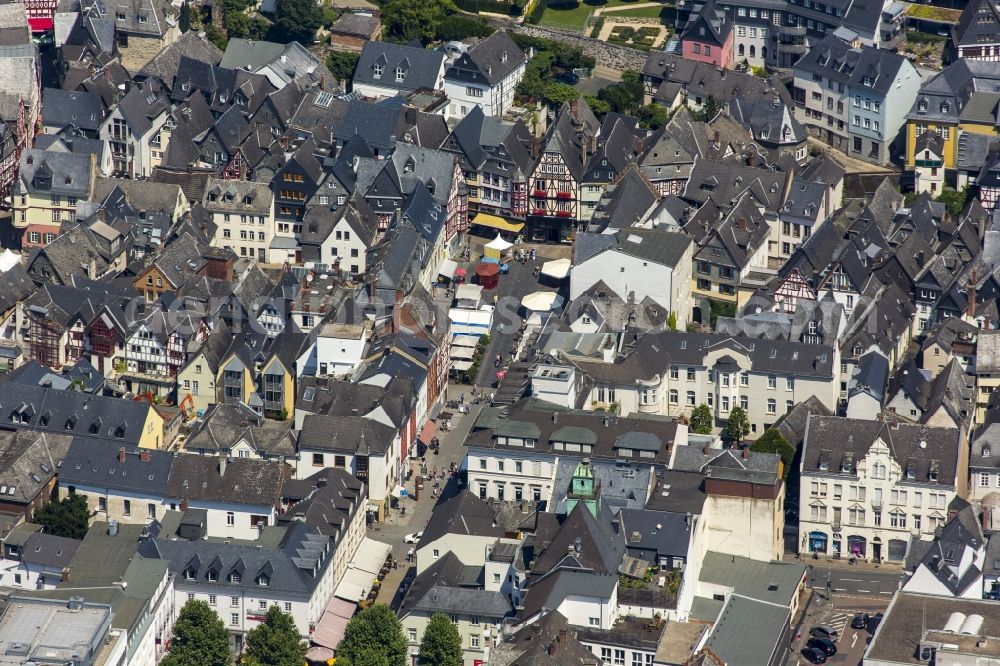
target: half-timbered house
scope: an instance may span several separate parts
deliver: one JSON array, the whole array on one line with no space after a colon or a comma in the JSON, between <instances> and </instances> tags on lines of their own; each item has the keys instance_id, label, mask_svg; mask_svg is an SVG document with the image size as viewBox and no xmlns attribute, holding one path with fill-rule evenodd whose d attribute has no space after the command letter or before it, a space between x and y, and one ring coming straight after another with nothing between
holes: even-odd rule
<instances>
[{"instance_id":1,"label":"half-timbered house","mask_svg":"<svg viewBox=\"0 0 1000 666\"><path fill-rule=\"evenodd\" d=\"M595 152L600 125L584 100L563 103L555 120L544 139L540 155L529 178L529 198L527 222L529 236L534 240L562 241L570 239L580 219L580 190L589 157Z\"/></svg>"}]
</instances>

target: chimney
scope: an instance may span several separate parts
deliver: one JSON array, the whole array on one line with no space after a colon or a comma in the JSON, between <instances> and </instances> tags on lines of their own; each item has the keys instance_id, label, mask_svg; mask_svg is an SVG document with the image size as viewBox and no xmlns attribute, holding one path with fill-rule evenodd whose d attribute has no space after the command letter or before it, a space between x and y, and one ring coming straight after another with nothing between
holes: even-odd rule
<instances>
[{"instance_id":1,"label":"chimney","mask_svg":"<svg viewBox=\"0 0 1000 666\"><path fill-rule=\"evenodd\" d=\"M718 130L714 130L713 140L717 147L720 142L720 133Z\"/></svg>"},{"instance_id":2,"label":"chimney","mask_svg":"<svg viewBox=\"0 0 1000 666\"><path fill-rule=\"evenodd\" d=\"M102 207L98 209L97 214L98 219L102 222L106 221L105 220L105 209Z\"/></svg>"},{"instance_id":3,"label":"chimney","mask_svg":"<svg viewBox=\"0 0 1000 666\"><path fill-rule=\"evenodd\" d=\"M710 446L706 444L703 448L703 454L706 456L710 454Z\"/></svg>"},{"instance_id":4,"label":"chimney","mask_svg":"<svg viewBox=\"0 0 1000 666\"><path fill-rule=\"evenodd\" d=\"M183 499L180 504L180 511L184 512L188 510L189 505L187 499Z\"/></svg>"},{"instance_id":5,"label":"chimney","mask_svg":"<svg viewBox=\"0 0 1000 666\"><path fill-rule=\"evenodd\" d=\"M976 314L976 286L977 274L975 270L973 270L967 288L967 298L968 302L967 307L967 315L969 319L974 319Z\"/></svg>"},{"instance_id":6,"label":"chimney","mask_svg":"<svg viewBox=\"0 0 1000 666\"><path fill-rule=\"evenodd\" d=\"M222 477L224 476L228 460L226 457L221 457L219 464L219 476Z\"/></svg>"},{"instance_id":7,"label":"chimney","mask_svg":"<svg viewBox=\"0 0 1000 666\"><path fill-rule=\"evenodd\" d=\"M119 449L118 456L118 460L120 464L124 464L126 459L126 450L123 446Z\"/></svg>"},{"instance_id":8,"label":"chimney","mask_svg":"<svg viewBox=\"0 0 1000 666\"><path fill-rule=\"evenodd\" d=\"M145 449L140 449L140 461L144 463L150 461L149 451Z\"/></svg>"},{"instance_id":9,"label":"chimney","mask_svg":"<svg viewBox=\"0 0 1000 666\"><path fill-rule=\"evenodd\" d=\"M746 218L737 218L736 224L737 228L745 231L748 227Z\"/></svg>"},{"instance_id":10,"label":"chimney","mask_svg":"<svg viewBox=\"0 0 1000 666\"><path fill-rule=\"evenodd\" d=\"M742 457L745 461L749 459L751 454L750 449L751 448L747 447L743 449L742 453Z\"/></svg>"}]
</instances>

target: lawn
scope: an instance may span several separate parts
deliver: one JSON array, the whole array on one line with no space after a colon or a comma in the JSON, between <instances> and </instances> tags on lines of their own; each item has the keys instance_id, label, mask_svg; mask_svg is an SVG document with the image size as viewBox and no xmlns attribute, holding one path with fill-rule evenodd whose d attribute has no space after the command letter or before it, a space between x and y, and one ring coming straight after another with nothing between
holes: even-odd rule
<instances>
[{"instance_id":1,"label":"lawn","mask_svg":"<svg viewBox=\"0 0 1000 666\"><path fill-rule=\"evenodd\" d=\"M553 1L545 10L539 23L543 26L573 30L582 32L586 26L587 19L593 10L600 8L628 7L633 4L638 4L644 0L609 0L603 3L592 0L582 2L557 4ZM648 7L611 13L626 16L659 17L663 7Z\"/></svg>"},{"instance_id":2,"label":"lawn","mask_svg":"<svg viewBox=\"0 0 1000 666\"><path fill-rule=\"evenodd\" d=\"M606 15L610 18L613 17L632 17L659 18L666 8L662 6L653 6L651 7L643 7L618 11L610 12Z\"/></svg>"}]
</instances>

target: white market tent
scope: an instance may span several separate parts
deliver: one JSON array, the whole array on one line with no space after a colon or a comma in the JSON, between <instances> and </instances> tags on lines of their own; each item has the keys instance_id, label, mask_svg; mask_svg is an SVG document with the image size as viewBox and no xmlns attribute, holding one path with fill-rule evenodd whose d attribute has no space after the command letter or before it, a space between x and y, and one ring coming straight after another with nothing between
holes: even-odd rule
<instances>
[{"instance_id":1,"label":"white market tent","mask_svg":"<svg viewBox=\"0 0 1000 666\"><path fill-rule=\"evenodd\" d=\"M565 258L556 260L545 262L541 269L541 274L556 279L564 279L569 275L572 265L570 259Z\"/></svg>"},{"instance_id":2,"label":"white market tent","mask_svg":"<svg viewBox=\"0 0 1000 666\"><path fill-rule=\"evenodd\" d=\"M543 291L539 291L526 295L521 302L522 306L527 310L535 312L549 311L558 307L563 304L563 298L554 292Z\"/></svg>"}]
</instances>

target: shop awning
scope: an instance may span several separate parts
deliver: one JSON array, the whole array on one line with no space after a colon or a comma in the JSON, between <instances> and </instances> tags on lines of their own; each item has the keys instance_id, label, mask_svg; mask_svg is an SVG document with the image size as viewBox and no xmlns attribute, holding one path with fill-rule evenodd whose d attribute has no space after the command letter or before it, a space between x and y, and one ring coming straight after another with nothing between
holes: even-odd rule
<instances>
[{"instance_id":1,"label":"shop awning","mask_svg":"<svg viewBox=\"0 0 1000 666\"><path fill-rule=\"evenodd\" d=\"M28 23L33 33L51 31L54 27L54 19L50 18L29 18Z\"/></svg>"},{"instance_id":2,"label":"shop awning","mask_svg":"<svg viewBox=\"0 0 1000 666\"><path fill-rule=\"evenodd\" d=\"M454 278L458 267L457 262L449 259L443 259L441 262L438 274L450 280Z\"/></svg>"},{"instance_id":3,"label":"shop awning","mask_svg":"<svg viewBox=\"0 0 1000 666\"><path fill-rule=\"evenodd\" d=\"M391 550L391 545L366 537L359 546L348 568L356 568L374 574L378 574L385 562Z\"/></svg>"},{"instance_id":4,"label":"shop awning","mask_svg":"<svg viewBox=\"0 0 1000 666\"><path fill-rule=\"evenodd\" d=\"M423 427L419 435L419 441L425 444L429 444L433 439L437 429L437 425L433 420L428 420Z\"/></svg>"},{"instance_id":5,"label":"shop awning","mask_svg":"<svg viewBox=\"0 0 1000 666\"><path fill-rule=\"evenodd\" d=\"M475 348L467 347L452 347L450 351L450 355L452 359L468 360L473 358L475 352Z\"/></svg>"},{"instance_id":6,"label":"shop awning","mask_svg":"<svg viewBox=\"0 0 1000 666\"><path fill-rule=\"evenodd\" d=\"M509 222L502 217L491 215L484 213L479 213L471 222L475 224L500 230L508 231L518 233L524 228L524 223L515 223Z\"/></svg>"},{"instance_id":7,"label":"shop awning","mask_svg":"<svg viewBox=\"0 0 1000 666\"><path fill-rule=\"evenodd\" d=\"M473 363L470 361L454 361L452 364L452 368L457 371L464 371L468 370L472 367Z\"/></svg>"},{"instance_id":8,"label":"shop awning","mask_svg":"<svg viewBox=\"0 0 1000 666\"><path fill-rule=\"evenodd\" d=\"M452 347L470 347L475 348L479 342L479 338L471 335L455 335L451 342Z\"/></svg>"},{"instance_id":9,"label":"shop awning","mask_svg":"<svg viewBox=\"0 0 1000 666\"><path fill-rule=\"evenodd\" d=\"M335 592L336 597L353 602L358 602L366 598L368 593L372 589L376 576L374 574L357 569L349 568L345 573Z\"/></svg>"},{"instance_id":10,"label":"shop awning","mask_svg":"<svg viewBox=\"0 0 1000 666\"><path fill-rule=\"evenodd\" d=\"M330 600L311 637L312 642L320 646L334 650L342 639L347 625L356 611L356 603L335 597Z\"/></svg>"}]
</instances>

